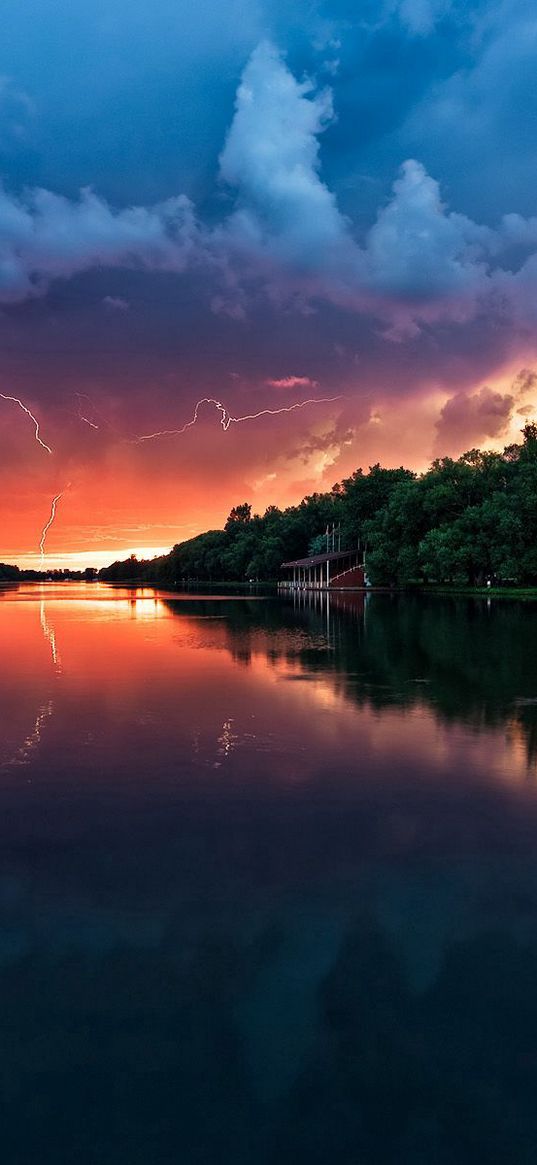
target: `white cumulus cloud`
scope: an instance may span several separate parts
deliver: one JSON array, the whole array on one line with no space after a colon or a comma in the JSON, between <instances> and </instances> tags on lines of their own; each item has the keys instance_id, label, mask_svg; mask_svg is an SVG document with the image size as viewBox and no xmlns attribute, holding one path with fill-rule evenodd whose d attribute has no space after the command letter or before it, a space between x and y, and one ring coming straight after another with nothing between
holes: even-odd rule
<instances>
[{"instance_id":1,"label":"white cumulus cloud","mask_svg":"<svg viewBox=\"0 0 537 1165\"><path fill-rule=\"evenodd\" d=\"M310 80L297 81L274 46L264 42L253 53L246 67L237 93L235 113L220 160L221 178L237 190L237 208L226 225L229 236L237 243L308 271L346 261L344 249L353 247L348 225L338 208L335 196L322 181L320 174L319 137L333 119L332 98L328 88L316 93Z\"/></svg>"},{"instance_id":2,"label":"white cumulus cloud","mask_svg":"<svg viewBox=\"0 0 537 1165\"><path fill-rule=\"evenodd\" d=\"M116 211L89 189L82 190L78 200L74 201L43 189L31 190L18 199L1 187L0 192L0 299L4 302L16 302L45 291L51 279L70 276L94 267L141 267L149 269L180 272L184 270L197 243L197 231L192 205L185 196L180 195L150 207L131 207Z\"/></svg>"}]
</instances>

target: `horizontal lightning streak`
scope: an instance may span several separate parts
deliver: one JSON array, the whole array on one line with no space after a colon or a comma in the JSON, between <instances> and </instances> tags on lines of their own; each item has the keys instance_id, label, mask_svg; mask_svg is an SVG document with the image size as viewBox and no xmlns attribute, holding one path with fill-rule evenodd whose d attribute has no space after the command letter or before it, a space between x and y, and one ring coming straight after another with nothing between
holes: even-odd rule
<instances>
[{"instance_id":1,"label":"horizontal lightning streak","mask_svg":"<svg viewBox=\"0 0 537 1165\"><path fill-rule=\"evenodd\" d=\"M197 423L200 406L204 404L213 404L221 414L220 423L225 433L231 425L257 419L265 415L277 415L291 412L312 404L331 403L342 398L343 393L336 396L324 398L313 398L298 402L288 406L284 406L274 409L264 409L252 414L236 417L231 415L221 401L214 398L202 398L196 403L192 418L184 424L181 428L173 430L162 430L136 437L132 443L140 443L162 437L182 435L188 429Z\"/></svg>"},{"instance_id":2,"label":"horizontal lightning streak","mask_svg":"<svg viewBox=\"0 0 537 1165\"><path fill-rule=\"evenodd\" d=\"M34 424L35 428L35 439L42 447L46 451L50 454L52 454L52 449L40 438L40 428L39 423L28 407L18 398L0 392L0 397L5 400L15 403L28 415Z\"/></svg>"},{"instance_id":3,"label":"horizontal lightning streak","mask_svg":"<svg viewBox=\"0 0 537 1165\"><path fill-rule=\"evenodd\" d=\"M230 422L237 423L250 420L254 420L264 415L276 415L282 413L288 413L312 404L331 403L342 398L343 394L339 394L328 398L313 398L298 402L288 406L283 406L276 409L264 409L254 414L246 415L238 418L230 417Z\"/></svg>"}]
</instances>

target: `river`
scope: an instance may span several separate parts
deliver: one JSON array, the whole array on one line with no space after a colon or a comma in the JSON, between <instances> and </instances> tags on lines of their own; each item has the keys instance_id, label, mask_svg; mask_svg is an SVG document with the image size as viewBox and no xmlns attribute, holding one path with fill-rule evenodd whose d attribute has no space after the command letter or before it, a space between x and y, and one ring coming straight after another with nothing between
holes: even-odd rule
<instances>
[{"instance_id":1,"label":"river","mask_svg":"<svg viewBox=\"0 0 537 1165\"><path fill-rule=\"evenodd\" d=\"M534 1165L537 1135L537 605L509 600L383 595L211 596L67 583L5 587L0 592L0 778L0 946L2 1155L7 1165L307 1165Z\"/></svg>"}]
</instances>

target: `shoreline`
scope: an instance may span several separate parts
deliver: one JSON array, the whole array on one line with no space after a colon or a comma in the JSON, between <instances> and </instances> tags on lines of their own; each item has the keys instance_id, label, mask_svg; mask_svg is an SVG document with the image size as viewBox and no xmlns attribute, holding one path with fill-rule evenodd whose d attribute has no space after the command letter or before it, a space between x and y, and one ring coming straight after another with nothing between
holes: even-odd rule
<instances>
[{"instance_id":1,"label":"shoreline","mask_svg":"<svg viewBox=\"0 0 537 1165\"><path fill-rule=\"evenodd\" d=\"M269 592L271 597L278 598L309 594L338 595L362 595L375 594L394 595L455 596L479 598L517 599L527 601L537 600L537 586L471 586L463 584L418 584L360 587L310 587L280 588L277 580L262 580L254 582L242 582L230 580L194 580L182 583L173 583L147 579L142 580L133 578L121 580L47 579L23 578L15 580L0 580L0 591L25 584L33 584L37 586L57 586L61 583L86 583L90 588L99 583L114 588L153 588L179 594L196 593L224 588L232 592L240 592L246 595L261 591Z\"/></svg>"}]
</instances>

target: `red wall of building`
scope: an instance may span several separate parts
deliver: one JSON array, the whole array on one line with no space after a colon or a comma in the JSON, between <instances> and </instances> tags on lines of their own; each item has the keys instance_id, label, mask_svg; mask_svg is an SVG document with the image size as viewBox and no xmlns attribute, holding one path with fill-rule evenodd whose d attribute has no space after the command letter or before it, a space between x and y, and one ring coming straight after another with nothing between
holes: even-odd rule
<instances>
[{"instance_id":1,"label":"red wall of building","mask_svg":"<svg viewBox=\"0 0 537 1165\"><path fill-rule=\"evenodd\" d=\"M365 584L363 567L359 566L355 568L331 579L330 582L330 587L336 588L363 587Z\"/></svg>"}]
</instances>

